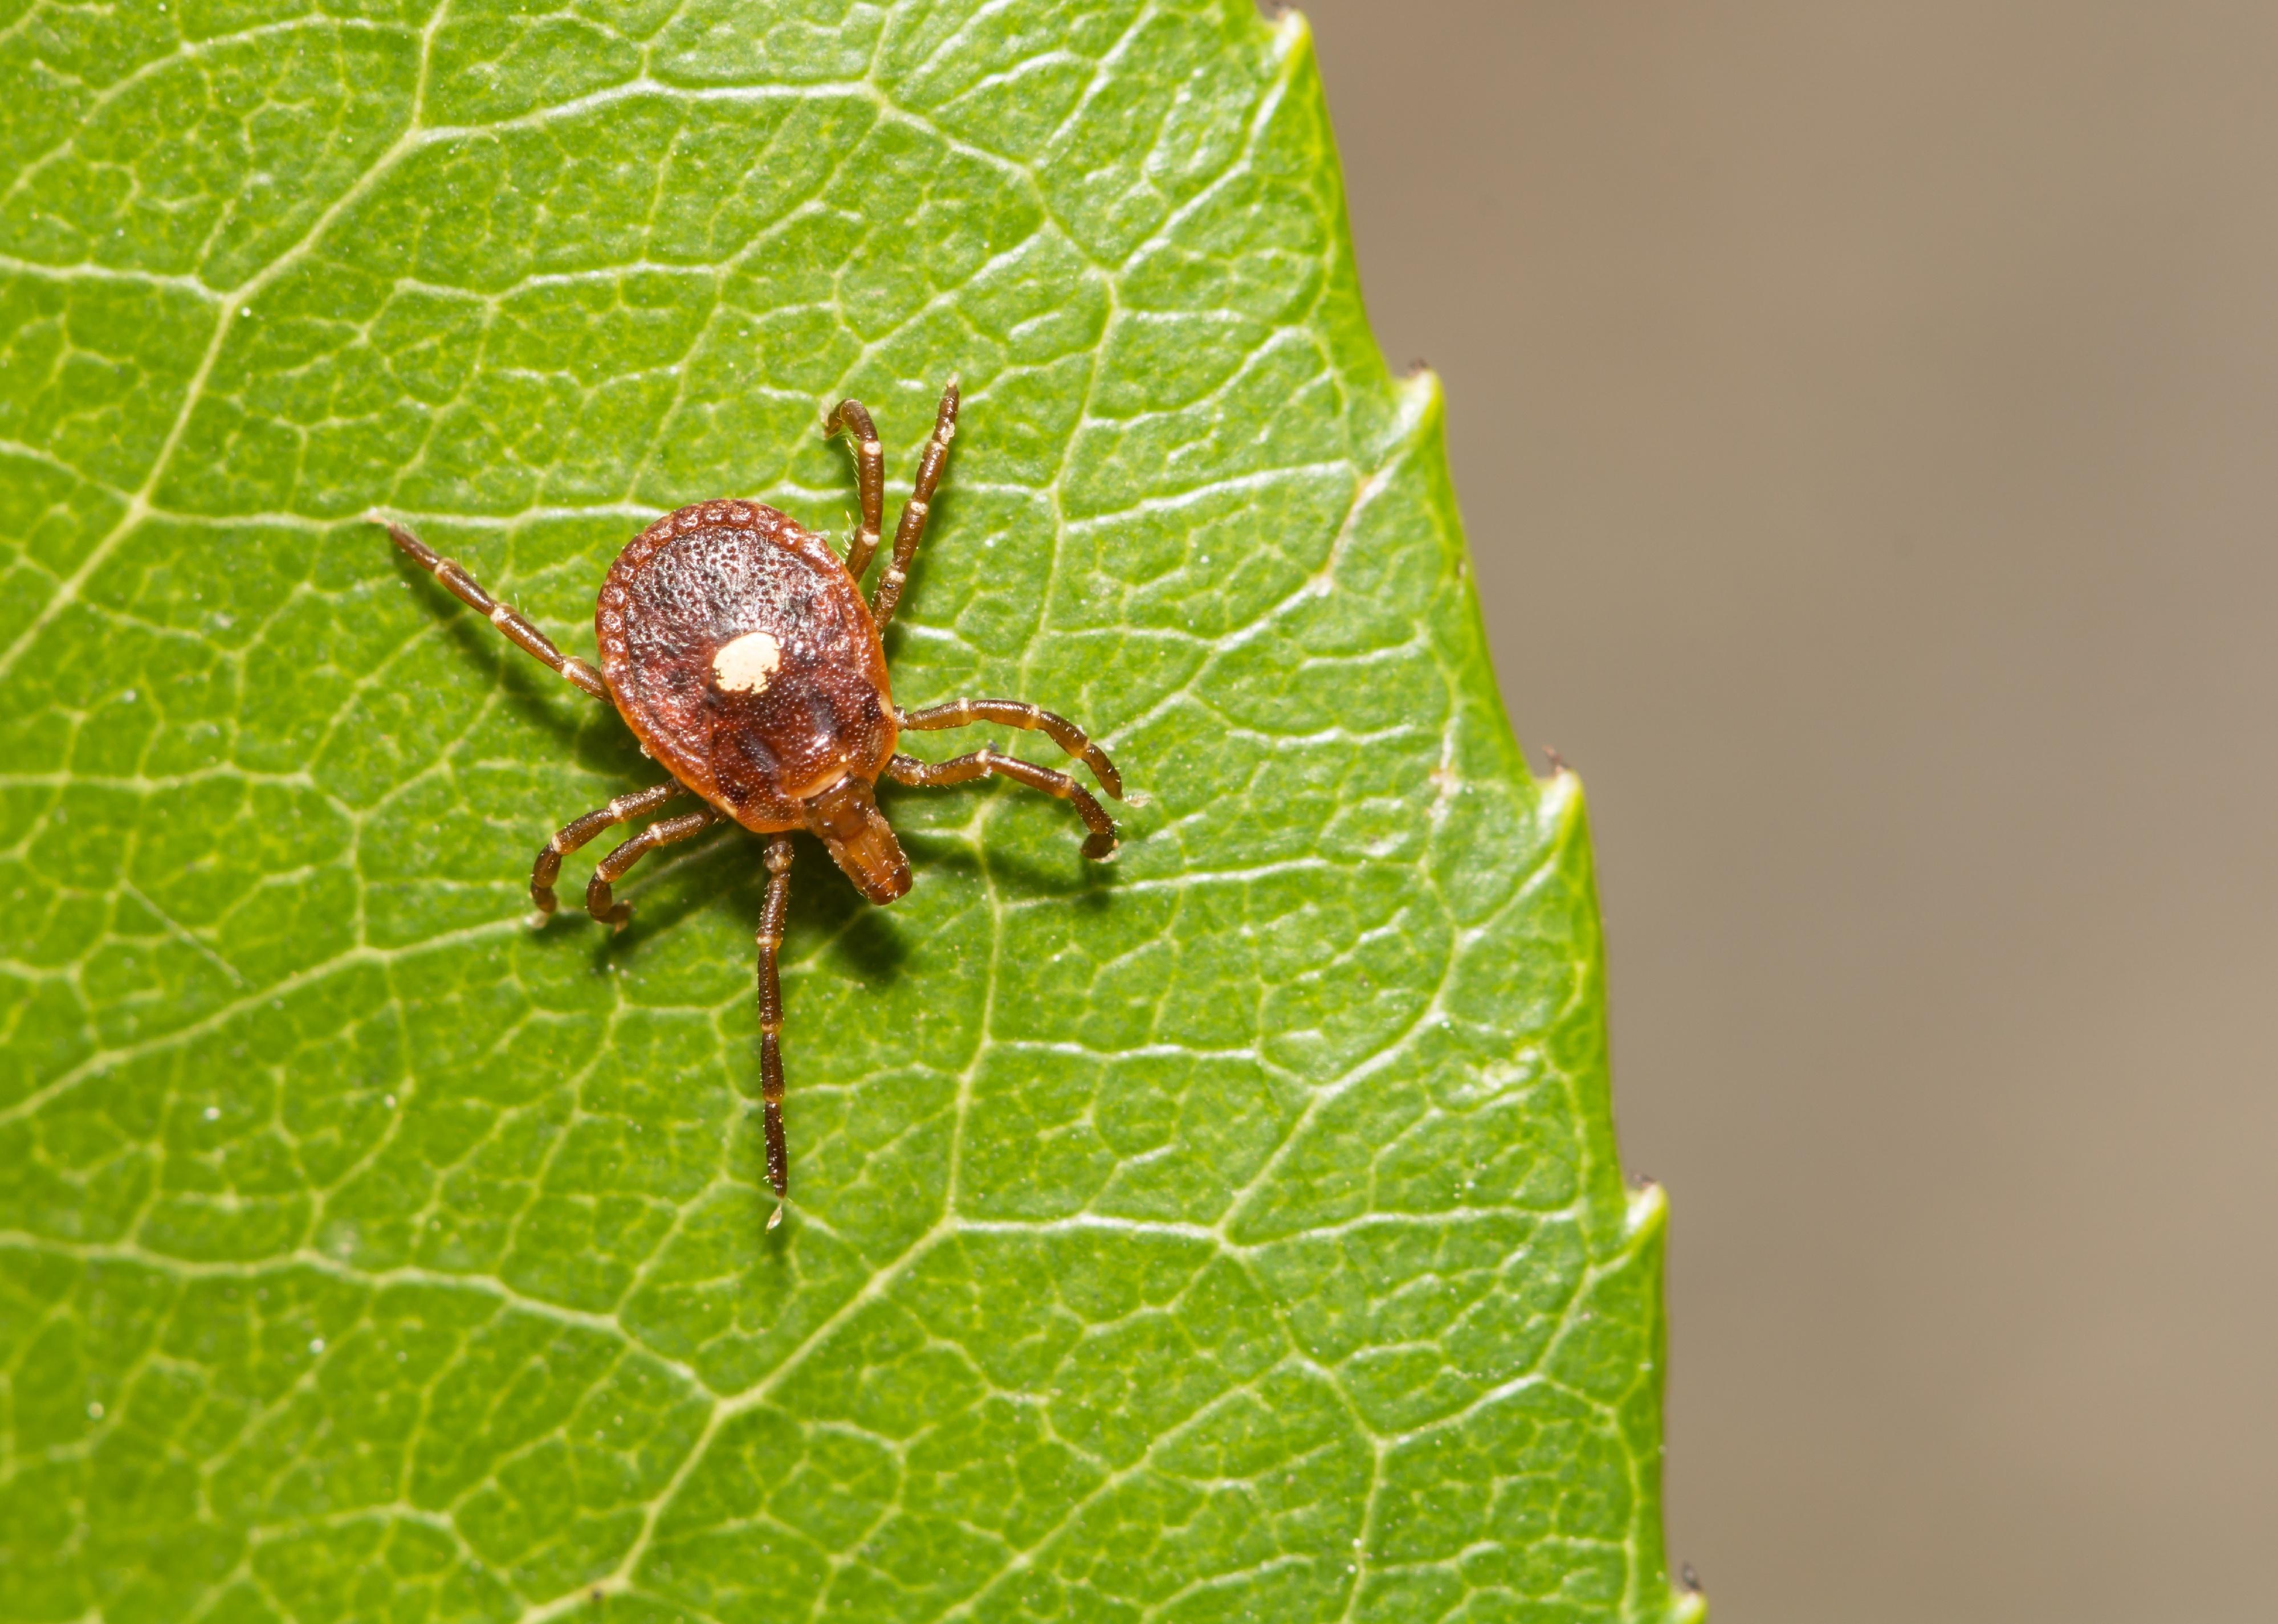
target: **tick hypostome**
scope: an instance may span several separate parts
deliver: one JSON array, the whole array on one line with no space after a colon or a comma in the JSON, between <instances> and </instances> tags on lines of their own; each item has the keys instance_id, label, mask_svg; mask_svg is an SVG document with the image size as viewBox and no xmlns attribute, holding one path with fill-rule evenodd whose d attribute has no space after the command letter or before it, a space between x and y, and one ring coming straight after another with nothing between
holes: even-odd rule
<instances>
[{"instance_id":1,"label":"tick hypostome","mask_svg":"<svg viewBox=\"0 0 2278 1624\"><path fill-rule=\"evenodd\" d=\"M897 752L898 733L990 722L1042 733L1086 765L1109 795L1120 798L1120 779L1105 753L1070 721L1018 700L966 698L906 713L893 705L881 633L895 613L946 456L959 403L955 383L946 387L885 565L867 605L858 583L879 549L883 453L869 413L851 399L829 413L825 434L846 431L854 443L861 518L843 560L823 539L772 507L735 499L685 506L641 531L617 556L599 594L595 621L601 670L562 653L534 625L396 523L386 525L397 546L522 648L591 696L608 699L674 782L629 793L560 828L536 858L530 888L541 916L553 913L561 859L607 829L692 794L698 808L651 824L602 858L585 893L594 919L622 927L631 912L611 888L645 853L728 820L765 835L768 881L758 928L761 1077L768 1178L779 1200L786 1191L777 960L787 905L793 829L814 832L866 898L889 903L910 889L909 865L873 794L880 775L910 785L944 785L1001 775L1072 803L1088 829L1083 855L1103 859L1116 848L1116 828L1098 802L1071 776L986 748L935 764Z\"/></svg>"}]
</instances>

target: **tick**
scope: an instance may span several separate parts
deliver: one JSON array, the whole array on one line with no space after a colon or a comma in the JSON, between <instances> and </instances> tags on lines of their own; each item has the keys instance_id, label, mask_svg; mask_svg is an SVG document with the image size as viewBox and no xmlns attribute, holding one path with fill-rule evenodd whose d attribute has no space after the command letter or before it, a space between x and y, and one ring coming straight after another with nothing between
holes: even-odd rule
<instances>
[{"instance_id":1,"label":"tick","mask_svg":"<svg viewBox=\"0 0 2278 1624\"><path fill-rule=\"evenodd\" d=\"M647 753L672 774L672 781L626 794L559 828L536 857L530 888L541 920L554 912L561 860L606 830L692 795L699 807L654 822L608 852L587 886L585 906L594 919L621 929L631 914L611 888L645 854L728 820L766 836L767 888L757 930L762 1099L768 1178L780 1204L787 1190L778 957L787 912L793 830L813 832L868 900L888 904L910 890L911 869L873 794L881 775L904 784L938 787L998 775L1070 802L1088 830L1082 854L1101 860L1116 849L1116 827L1097 799L1072 776L986 748L931 765L896 751L898 734L994 723L1043 733L1120 800L1120 777L1105 753L1070 721L1017 699L960 698L906 712L894 705L881 634L897 610L953 436L960 397L953 381L945 388L885 566L867 604L859 583L880 547L883 452L869 412L847 399L825 419L824 434L849 433L855 456L861 519L843 560L826 540L769 506L727 499L686 506L647 526L618 553L600 591L594 614L600 670L564 654L529 621L396 523L386 523L395 545L517 645L587 694L613 702Z\"/></svg>"}]
</instances>

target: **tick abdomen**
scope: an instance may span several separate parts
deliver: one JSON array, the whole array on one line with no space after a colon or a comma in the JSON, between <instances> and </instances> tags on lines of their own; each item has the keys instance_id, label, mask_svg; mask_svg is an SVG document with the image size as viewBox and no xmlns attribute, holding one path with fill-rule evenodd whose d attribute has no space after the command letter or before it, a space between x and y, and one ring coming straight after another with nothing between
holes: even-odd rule
<instances>
[{"instance_id":1,"label":"tick abdomen","mask_svg":"<svg viewBox=\"0 0 2278 1624\"><path fill-rule=\"evenodd\" d=\"M801 804L851 774L871 781L892 755L897 732L882 644L855 584L824 541L770 507L742 502L711 502L682 508L646 530L619 554L599 599L596 623L604 675L622 713L654 754L685 784L745 827L762 832L804 827L808 815Z\"/></svg>"}]
</instances>

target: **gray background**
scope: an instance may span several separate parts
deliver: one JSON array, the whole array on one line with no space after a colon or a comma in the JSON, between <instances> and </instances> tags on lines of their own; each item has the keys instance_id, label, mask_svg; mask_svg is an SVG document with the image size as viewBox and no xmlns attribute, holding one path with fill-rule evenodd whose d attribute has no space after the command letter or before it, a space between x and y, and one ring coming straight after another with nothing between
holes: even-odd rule
<instances>
[{"instance_id":1,"label":"gray background","mask_svg":"<svg viewBox=\"0 0 2278 1624\"><path fill-rule=\"evenodd\" d=\"M2038 0L1694 4L1321 0L1307 5L1340 138L1370 311L1393 362L1425 357L1446 379L1451 452L1507 703L1523 739L1559 748L1591 791L1610 945L1617 1116L1626 1161L1672 1195L1669 1518L1672 1556L1697 1563L1722 1624L2270 1620L2278 1517L2278 1224L2274 1224L2278 637L2278 5Z\"/></svg>"}]
</instances>

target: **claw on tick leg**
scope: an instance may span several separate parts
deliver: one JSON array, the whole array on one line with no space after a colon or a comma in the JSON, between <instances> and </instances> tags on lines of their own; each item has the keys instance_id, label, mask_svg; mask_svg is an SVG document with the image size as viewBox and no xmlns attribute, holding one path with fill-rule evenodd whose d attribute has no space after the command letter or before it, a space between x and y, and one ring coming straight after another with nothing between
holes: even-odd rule
<instances>
[{"instance_id":1,"label":"claw on tick leg","mask_svg":"<svg viewBox=\"0 0 2278 1624\"><path fill-rule=\"evenodd\" d=\"M779 1203L773 1212L765 1227L768 1231L772 1231L781 1225L784 1216L784 1207Z\"/></svg>"}]
</instances>

